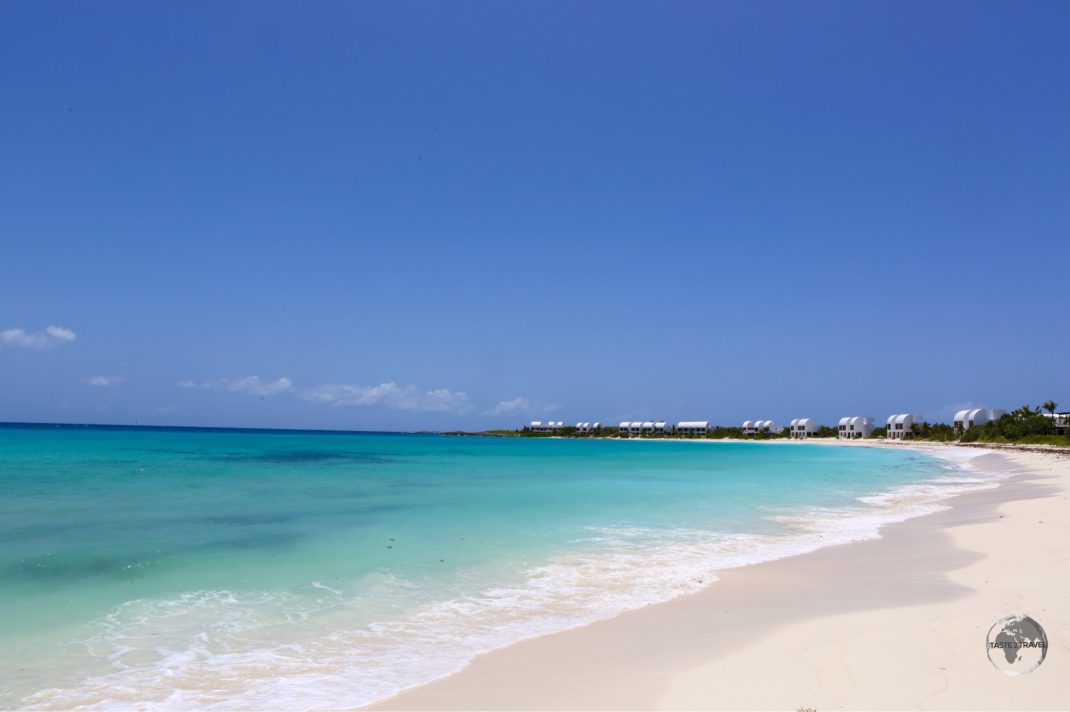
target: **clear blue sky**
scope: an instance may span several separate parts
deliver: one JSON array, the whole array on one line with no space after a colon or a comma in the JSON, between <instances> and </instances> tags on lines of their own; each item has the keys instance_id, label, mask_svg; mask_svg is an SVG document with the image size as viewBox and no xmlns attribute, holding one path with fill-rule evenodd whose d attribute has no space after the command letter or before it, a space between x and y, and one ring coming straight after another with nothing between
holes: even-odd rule
<instances>
[{"instance_id":1,"label":"clear blue sky","mask_svg":"<svg viewBox=\"0 0 1070 712\"><path fill-rule=\"evenodd\" d=\"M1053 398L1070 407L1070 335L1066 303L1070 240L1070 4L1064 2L622 3L149 3L17 2L0 3L0 420L386 429L508 427L539 417L568 420L818 418L914 411L945 420L959 404L1007 407Z\"/></svg>"}]
</instances>

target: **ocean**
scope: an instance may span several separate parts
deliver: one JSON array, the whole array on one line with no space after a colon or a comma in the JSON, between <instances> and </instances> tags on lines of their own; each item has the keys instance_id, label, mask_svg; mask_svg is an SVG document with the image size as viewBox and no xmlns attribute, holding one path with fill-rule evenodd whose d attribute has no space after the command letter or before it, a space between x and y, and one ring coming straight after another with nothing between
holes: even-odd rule
<instances>
[{"instance_id":1,"label":"ocean","mask_svg":"<svg viewBox=\"0 0 1070 712\"><path fill-rule=\"evenodd\" d=\"M318 708L359 706L458 670L480 652L604 618L715 585L717 571L877 536L880 525L937 510L945 498L964 490L996 486L991 476L970 469L968 461L907 450L763 443L533 439L400 434L178 429L0 426L0 707Z\"/></svg>"}]
</instances>

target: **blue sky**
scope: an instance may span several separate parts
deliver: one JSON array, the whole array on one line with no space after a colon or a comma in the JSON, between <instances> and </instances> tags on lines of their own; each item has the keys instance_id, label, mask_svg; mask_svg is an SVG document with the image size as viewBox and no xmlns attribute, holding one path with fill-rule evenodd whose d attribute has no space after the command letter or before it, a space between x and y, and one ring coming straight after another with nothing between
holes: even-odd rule
<instances>
[{"instance_id":1,"label":"blue sky","mask_svg":"<svg viewBox=\"0 0 1070 712\"><path fill-rule=\"evenodd\" d=\"M118 3L6 2L0 5L0 242L0 420L374 429L477 428L548 418L568 420L818 418L914 411L945 420L961 404L1007 407L1053 398L1070 407L1070 336L1064 304L1070 251L1070 5L1063 3L489 3Z\"/></svg>"}]
</instances>

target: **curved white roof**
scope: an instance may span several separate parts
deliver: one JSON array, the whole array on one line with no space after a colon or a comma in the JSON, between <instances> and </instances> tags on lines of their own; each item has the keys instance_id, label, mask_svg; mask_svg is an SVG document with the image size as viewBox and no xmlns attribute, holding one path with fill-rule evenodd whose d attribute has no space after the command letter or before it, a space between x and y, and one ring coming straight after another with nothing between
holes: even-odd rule
<instances>
[{"instance_id":1,"label":"curved white roof","mask_svg":"<svg viewBox=\"0 0 1070 712\"><path fill-rule=\"evenodd\" d=\"M624 421L619 423L619 429L625 429L629 428L630 424L630 422Z\"/></svg>"},{"instance_id":2,"label":"curved white roof","mask_svg":"<svg viewBox=\"0 0 1070 712\"><path fill-rule=\"evenodd\" d=\"M709 421L682 421L677 424L677 428L709 428Z\"/></svg>"},{"instance_id":3,"label":"curved white roof","mask_svg":"<svg viewBox=\"0 0 1070 712\"><path fill-rule=\"evenodd\" d=\"M743 422L742 427L744 428L748 428L752 427L752 422L751 420L747 420Z\"/></svg>"},{"instance_id":4,"label":"curved white roof","mask_svg":"<svg viewBox=\"0 0 1070 712\"><path fill-rule=\"evenodd\" d=\"M902 414L893 414L887 419L886 424L889 425L901 423L905 425L912 424L916 422L920 422L922 418L919 414L906 413Z\"/></svg>"},{"instance_id":5,"label":"curved white roof","mask_svg":"<svg viewBox=\"0 0 1070 712\"><path fill-rule=\"evenodd\" d=\"M980 424L999 419L1006 412L998 409L976 408L978 409L971 409L961 410L955 414L954 420L957 422L972 422L975 424Z\"/></svg>"},{"instance_id":6,"label":"curved white roof","mask_svg":"<svg viewBox=\"0 0 1070 712\"><path fill-rule=\"evenodd\" d=\"M760 428L768 428L770 429L775 428L775 422L772 420L760 420L756 422L756 426Z\"/></svg>"}]
</instances>

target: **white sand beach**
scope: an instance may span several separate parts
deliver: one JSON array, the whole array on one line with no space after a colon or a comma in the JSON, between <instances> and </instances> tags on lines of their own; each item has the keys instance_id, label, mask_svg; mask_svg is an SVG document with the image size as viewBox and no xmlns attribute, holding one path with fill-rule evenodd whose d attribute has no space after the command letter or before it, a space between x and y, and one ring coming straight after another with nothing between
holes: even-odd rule
<instances>
[{"instance_id":1,"label":"white sand beach","mask_svg":"<svg viewBox=\"0 0 1070 712\"><path fill-rule=\"evenodd\" d=\"M378 709L1070 709L1070 456L1056 453L999 450L974 458L972 465L1017 473L998 488L963 494L947 501L949 509L886 526L878 539L825 548L812 553L717 573L718 580L701 592L573 630L533 639L482 655L460 672L375 704ZM1044 626L1050 645L1045 663L1029 674L1012 676L995 669L986 656L986 635L996 620L1017 613L1026 613Z\"/></svg>"}]
</instances>

